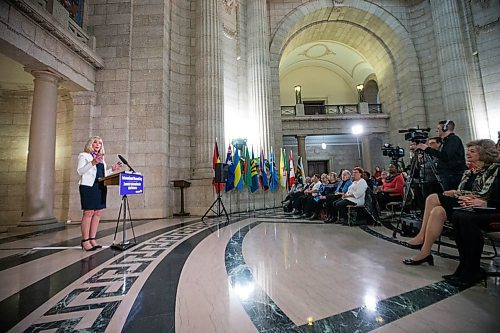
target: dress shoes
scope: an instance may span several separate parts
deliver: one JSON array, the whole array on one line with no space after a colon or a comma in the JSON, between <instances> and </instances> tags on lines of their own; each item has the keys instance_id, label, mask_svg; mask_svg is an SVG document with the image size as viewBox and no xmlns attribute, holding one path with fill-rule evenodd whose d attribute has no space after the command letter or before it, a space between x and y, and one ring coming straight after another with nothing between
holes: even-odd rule
<instances>
[{"instance_id":1,"label":"dress shoes","mask_svg":"<svg viewBox=\"0 0 500 333\"><path fill-rule=\"evenodd\" d=\"M294 209L293 214L294 215L301 215L302 213L302 212L296 209Z\"/></svg>"},{"instance_id":2,"label":"dress shoes","mask_svg":"<svg viewBox=\"0 0 500 333\"><path fill-rule=\"evenodd\" d=\"M409 248L419 250L421 250L423 246L423 242L422 244L411 244L407 242L405 242L404 245Z\"/></svg>"},{"instance_id":3,"label":"dress shoes","mask_svg":"<svg viewBox=\"0 0 500 333\"><path fill-rule=\"evenodd\" d=\"M432 254L429 254L428 256L420 260L414 260L410 258L404 259L403 262L404 264L409 265L420 265L427 262L430 266L434 266L434 260Z\"/></svg>"},{"instance_id":4,"label":"dress shoes","mask_svg":"<svg viewBox=\"0 0 500 333\"><path fill-rule=\"evenodd\" d=\"M442 275L442 278L445 280L450 281L457 280L459 279L459 275L454 273L452 274L446 275Z\"/></svg>"},{"instance_id":5,"label":"dress shoes","mask_svg":"<svg viewBox=\"0 0 500 333\"><path fill-rule=\"evenodd\" d=\"M333 218L331 217L327 219L323 222L329 224L333 224L337 221Z\"/></svg>"},{"instance_id":6,"label":"dress shoes","mask_svg":"<svg viewBox=\"0 0 500 333\"><path fill-rule=\"evenodd\" d=\"M316 213L313 213L311 217L309 217L309 220L316 220L318 216L317 215Z\"/></svg>"}]
</instances>

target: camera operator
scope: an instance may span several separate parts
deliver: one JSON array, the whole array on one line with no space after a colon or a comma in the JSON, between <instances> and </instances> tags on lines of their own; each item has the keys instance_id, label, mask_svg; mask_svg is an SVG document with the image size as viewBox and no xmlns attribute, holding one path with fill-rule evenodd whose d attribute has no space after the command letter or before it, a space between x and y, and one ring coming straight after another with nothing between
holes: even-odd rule
<instances>
[{"instance_id":1,"label":"camera operator","mask_svg":"<svg viewBox=\"0 0 500 333\"><path fill-rule=\"evenodd\" d=\"M447 120L438 122L437 131L438 135L442 138L443 142L440 150L434 149L423 143L418 144L416 148L424 150L429 155L437 158L437 171L441 179L442 184L444 191L455 189L458 187L463 173L466 168L465 161L465 150L462 141L458 136L454 134L455 124L452 120Z\"/></svg>"},{"instance_id":2,"label":"camera operator","mask_svg":"<svg viewBox=\"0 0 500 333\"><path fill-rule=\"evenodd\" d=\"M433 193L442 193L442 189L436 177L436 176L432 170L432 166L436 166L438 158L434 157L424 162L423 167L420 171L420 177L423 182L422 193L425 199L429 195ZM434 137L428 139L427 145L432 149L436 150L440 150L442 144L442 140L440 136Z\"/></svg>"}]
</instances>

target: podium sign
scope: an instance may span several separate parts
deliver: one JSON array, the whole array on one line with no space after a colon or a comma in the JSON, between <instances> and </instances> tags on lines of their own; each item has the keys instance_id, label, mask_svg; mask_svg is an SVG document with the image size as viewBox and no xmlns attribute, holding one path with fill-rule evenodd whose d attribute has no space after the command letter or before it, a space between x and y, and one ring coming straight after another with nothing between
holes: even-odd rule
<instances>
[{"instance_id":1,"label":"podium sign","mask_svg":"<svg viewBox=\"0 0 500 333\"><path fill-rule=\"evenodd\" d=\"M120 173L119 178L119 193L121 196L128 195L143 194L143 175L137 174L124 173Z\"/></svg>"}]
</instances>

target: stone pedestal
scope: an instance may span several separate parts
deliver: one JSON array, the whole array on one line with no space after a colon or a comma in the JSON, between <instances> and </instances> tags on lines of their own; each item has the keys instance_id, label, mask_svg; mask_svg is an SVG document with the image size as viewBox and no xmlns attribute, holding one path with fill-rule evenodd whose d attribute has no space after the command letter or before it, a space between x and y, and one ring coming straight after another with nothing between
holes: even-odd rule
<instances>
[{"instance_id":1,"label":"stone pedestal","mask_svg":"<svg viewBox=\"0 0 500 333\"><path fill-rule=\"evenodd\" d=\"M295 115L298 116L304 116L305 114L305 109L304 104L296 104L295 107Z\"/></svg>"},{"instance_id":2,"label":"stone pedestal","mask_svg":"<svg viewBox=\"0 0 500 333\"><path fill-rule=\"evenodd\" d=\"M358 105L358 110L359 114L369 114L368 102L360 102Z\"/></svg>"}]
</instances>

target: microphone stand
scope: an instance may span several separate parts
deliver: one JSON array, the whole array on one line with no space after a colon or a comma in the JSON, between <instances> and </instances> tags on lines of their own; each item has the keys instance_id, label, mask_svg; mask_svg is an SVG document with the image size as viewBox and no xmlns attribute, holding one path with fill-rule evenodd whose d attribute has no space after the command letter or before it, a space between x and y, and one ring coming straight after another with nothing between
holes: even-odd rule
<instances>
[{"instance_id":1,"label":"microphone stand","mask_svg":"<svg viewBox=\"0 0 500 333\"><path fill-rule=\"evenodd\" d=\"M114 236L113 243L111 246L112 249L123 251L131 247L135 246L137 242L130 212L130 206L128 202L128 198L126 194L122 195L122 199L120 207ZM122 208L123 208L122 231L122 242L118 244L115 244L116 237L121 217ZM133 235L133 241L127 241L127 234L126 225L127 219L129 220L131 227ZM120 160L127 166L132 173L135 173L135 171L129 164L126 160L119 156ZM127 216L127 211L128 213L128 219Z\"/></svg>"}]
</instances>

